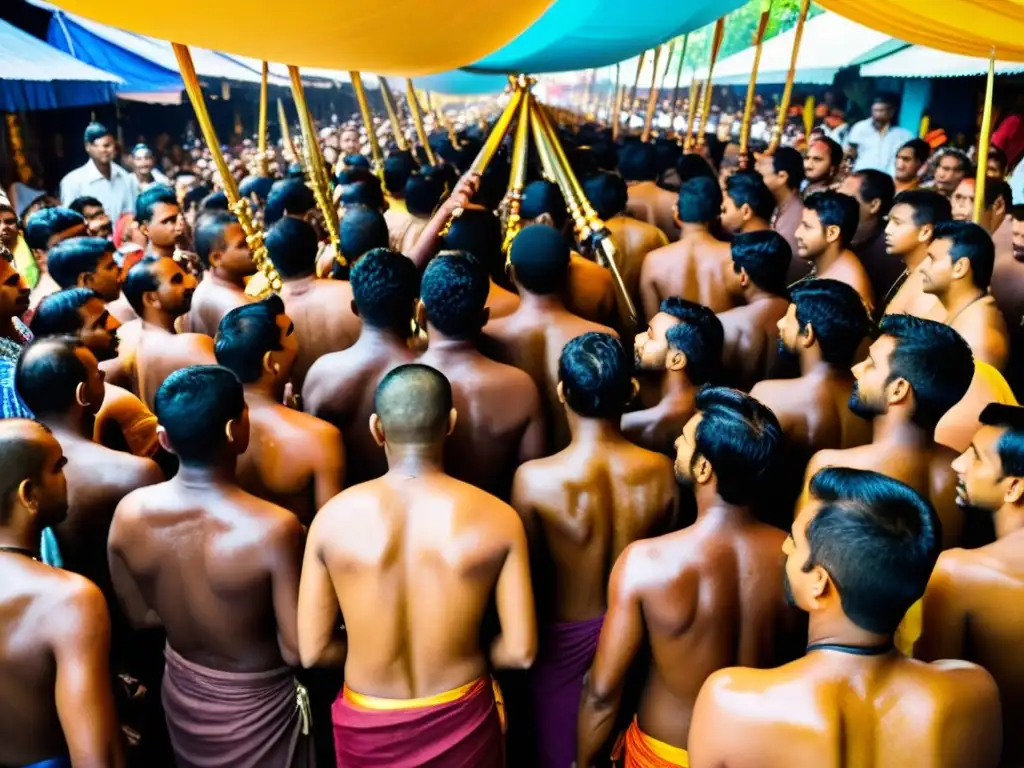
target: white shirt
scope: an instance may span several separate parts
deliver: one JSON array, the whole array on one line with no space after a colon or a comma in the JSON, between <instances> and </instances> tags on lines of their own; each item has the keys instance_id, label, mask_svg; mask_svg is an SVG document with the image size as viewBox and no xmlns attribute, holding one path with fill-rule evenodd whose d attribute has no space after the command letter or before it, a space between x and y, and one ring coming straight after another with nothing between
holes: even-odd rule
<instances>
[{"instance_id":1,"label":"white shirt","mask_svg":"<svg viewBox=\"0 0 1024 768\"><path fill-rule=\"evenodd\" d=\"M134 213L135 197L135 188L132 182L133 175L115 163L111 163L110 179L103 176L91 158L85 164L66 175L60 184L60 194L61 204L66 207L78 197L87 196L95 198L101 202L107 215L114 221L124 212Z\"/></svg>"},{"instance_id":2,"label":"white shirt","mask_svg":"<svg viewBox=\"0 0 1024 768\"><path fill-rule=\"evenodd\" d=\"M857 147L857 156L854 166L854 172L869 169L875 169L891 175L895 174L895 157L901 146L914 137L910 132L903 128L890 124L883 135L875 128L873 120L869 118L854 124L850 129L846 143Z\"/></svg>"},{"instance_id":3,"label":"white shirt","mask_svg":"<svg viewBox=\"0 0 1024 768\"><path fill-rule=\"evenodd\" d=\"M150 172L153 181L144 183L139 180L136 174L132 173L131 178L133 193L135 197L151 187L157 185L172 186L169 178L158 169L154 167Z\"/></svg>"}]
</instances>

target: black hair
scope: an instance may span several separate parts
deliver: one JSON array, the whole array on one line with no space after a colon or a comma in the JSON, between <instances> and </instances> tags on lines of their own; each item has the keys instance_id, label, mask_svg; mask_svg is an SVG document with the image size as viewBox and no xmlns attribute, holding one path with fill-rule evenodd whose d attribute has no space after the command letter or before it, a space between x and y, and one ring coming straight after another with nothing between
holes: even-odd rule
<instances>
[{"instance_id":1,"label":"black hair","mask_svg":"<svg viewBox=\"0 0 1024 768\"><path fill-rule=\"evenodd\" d=\"M952 220L951 204L948 198L933 190L921 189L902 191L894 197L893 206L904 204L911 208L913 212L912 219L915 226L922 227L929 224L936 225Z\"/></svg>"},{"instance_id":2,"label":"black hair","mask_svg":"<svg viewBox=\"0 0 1024 768\"><path fill-rule=\"evenodd\" d=\"M204 199L209 196L212 190L208 186L202 185L198 185L188 190L185 194L183 200L183 206L185 210L189 210L194 207L198 208Z\"/></svg>"},{"instance_id":3,"label":"black hair","mask_svg":"<svg viewBox=\"0 0 1024 768\"><path fill-rule=\"evenodd\" d=\"M143 297L145 293L159 290L159 283L153 272L153 267L160 262L162 257L151 254L144 257L129 270L121 286L122 292L129 304L139 317L143 316Z\"/></svg>"},{"instance_id":4,"label":"black hair","mask_svg":"<svg viewBox=\"0 0 1024 768\"><path fill-rule=\"evenodd\" d=\"M358 183L372 178L376 178L368 165L356 165L346 166L340 169L335 178L336 183L340 186L345 186Z\"/></svg>"},{"instance_id":5,"label":"black hair","mask_svg":"<svg viewBox=\"0 0 1024 768\"><path fill-rule=\"evenodd\" d=\"M52 336L78 334L82 328L82 319L79 311L92 299L102 301L102 297L91 289L80 287L72 287L44 296L37 306L31 321L32 334L37 338Z\"/></svg>"},{"instance_id":6,"label":"black hair","mask_svg":"<svg viewBox=\"0 0 1024 768\"><path fill-rule=\"evenodd\" d=\"M731 251L734 271L739 275L740 269L744 270L756 286L774 295L783 297L787 295L787 274L792 258L792 248L784 238L772 229L736 234L732 240Z\"/></svg>"},{"instance_id":7,"label":"black hair","mask_svg":"<svg viewBox=\"0 0 1024 768\"><path fill-rule=\"evenodd\" d=\"M774 173L787 173L787 186L793 190L799 190L805 178L802 155L793 147L779 147L772 155Z\"/></svg>"},{"instance_id":8,"label":"black hair","mask_svg":"<svg viewBox=\"0 0 1024 768\"><path fill-rule=\"evenodd\" d=\"M264 221L267 226L273 225L287 214L294 216L303 216L315 207L316 203L312 190L300 179L286 179L275 182L268 194L267 202L264 212Z\"/></svg>"},{"instance_id":9,"label":"black hair","mask_svg":"<svg viewBox=\"0 0 1024 768\"><path fill-rule=\"evenodd\" d=\"M890 175L874 169L864 169L853 174L861 180L859 195L863 202L868 203L876 199L880 201L879 216L885 218L892 206L895 193L895 187L893 179Z\"/></svg>"},{"instance_id":10,"label":"black hair","mask_svg":"<svg viewBox=\"0 0 1024 768\"><path fill-rule=\"evenodd\" d=\"M483 206L489 211L496 211L506 193L510 176L510 166L506 157L500 153L494 157L481 176L476 194L474 195L473 202Z\"/></svg>"},{"instance_id":11,"label":"black hair","mask_svg":"<svg viewBox=\"0 0 1024 768\"><path fill-rule=\"evenodd\" d=\"M270 229L265 241L269 257L283 279L304 277L315 273L319 244L316 231L312 225L305 221L294 217L284 217Z\"/></svg>"},{"instance_id":12,"label":"black hair","mask_svg":"<svg viewBox=\"0 0 1024 768\"><path fill-rule=\"evenodd\" d=\"M285 312L283 300L274 293L264 300L239 306L229 311L220 321L215 338L215 352L217 363L231 371L243 384L255 382L261 378L263 370L263 358L267 352L281 350L280 329L276 318Z\"/></svg>"},{"instance_id":13,"label":"black hair","mask_svg":"<svg viewBox=\"0 0 1024 768\"><path fill-rule=\"evenodd\" d=\"M394 444L419 444L435 442L443 438L447 432L453 401L451 384L443 374L430 366L414 363L396 367L385 376L377 388L374 397L374 411L380 420L388 441Z\"/></svg>"},{"instance_id":14,"label":"black hair","mask_svg":"<svg viewBox=\"0 0 1024 768\"><path fill-rule=\"evenodd\" d=\"M861 297L851 286L833 279L813 279L797 284L791 291L790 300L795 306L800 335L804 335L809 324L821 349L822 359L831 366L845 370L852 366L860 346L871 330L871 319Z\"/></svg>"},{"instance_id":15,"label":"black hair","mask_svg":"<svg viewBox=\"0 0 1024 768\"><path fill-rule=\"evenodd\" d=\"M213 192L201 201L199 208L200 211L204 212L229 211L229 202L226 193L222 190L218 190Z\"/></svg>"},{"instance_id":16,"label":"black hair","mask_svg":"<svg viewBox=\"0 0 1024 768\"><path fill-rule=\"evenodd\" d=\"M997 442L997 450L1000 458L1002 477L1024 477L1024 407L990 402L983 410L979 417L980 424L1007 429Z\"/></svg>"},{"instance_id":17,"label":"black hair","mask_svg":"<svg viewBox=\"0 0 1024 768\"><path fill-rule=\"evenodd\" d=\"M701 385L716 381L720 375L724 342L724 330L720 320L708 307L677 297L671 297L662 301L660 311L671 315L681 321L666 332L666 340L670 349L682 351L686 356L686 372L692 384Z\"/></svg>"},{"instance_id":18,"label":"black hair","mask_svg":"<svg viewBox=\"0 0 1024 768\"><path fill-rule=\"evenodd\" d=\"M828 573L837 591L844 613L859 628L882 635L893 635L909 608L923 595L941 548L941 524L930 502L904 483L876 472L840 467L828 467L816 473L810 483L810 495L822 504L805 530L810 552L804 571L820 566Z\"/></svg>"},{"instance_id":19,"label":"black hair","mask_svg":"<svg viewBox=\"0 0 1024 768\"><path fill-rule=\"evenodd\" d=\"M628 201L628 193L626 184L622 177L616 174L608 172L599 172L584 182L584 194L594 208L599 218L605 221L625 212Z\"/></svg>"},{"instance_id":20,"label":"black hair","mask_svg":"<svg viewBox=\"0 0 1024 768\"><path fill-rule=\"evenodd\" d=\"M389 153L384 163L383 173L384 177L384 185L392 196L403 196L408 179L417 168L417 164L410 151L395 150Z\"/></svg>"},{"instance_id":21,"label":"black hair","mask_svg":"<svg viewBox=\"0 0 1024 768\"><path fill-rule=\"evenodd\" d=\"M722 195L720 185L716 179L704 176L691 179L682 184L678 198L678 216L681 222L707 224L714 222L721 215Z\"/></svg>"},{"instance_id":22,"label":"black hair","mask_svg":"<svg viewBox=\"0 0 1024 768\"><path fill-rule=\"evenodd\" d=\"M377 210L382 210L385 206L385 196L379 180L371 174L369 178L350 184L342 185L338 203L345 207L360 205Z\"/></svg>"},{"instance_id":23,"label":"black hair","mask_svg":"<svg viewBox=\"0 0 1024 768\"><path fill-rule=\"evenodd\" d=\"M973 222L959 221L951 221L936 225L932 241L951 240L950 258L953 265L961 259L967 259L970 264L973 284L983 290L987 290L990 284L994 266L995 250L993 240L986 230Z\"/></svg>"},{"instance_id":24,"label":"black hair","mask_svg":"<svg viewBox=\"0 0 1024 768\"><path fill-rule=\"evenodd\" d=\"M735 389L706 386L697 393L696 408L702 417L696 429L693 462L700 454L710 463L717 478L718 495L729 504L750 505L760 497L769 483L778 447L782 439L782 431L774 413L757 400Z\"/></svg>"},{"instance_id":25,"label":"black hair","mask_svg":"<svg viewBox=\"0 0 1024 768\"><path fill-rule=\"evenodd\" d=\"M349 278L354 301L365 324L382 329L407 330L419 288L420 277L412 260L397 252L381 248L369 251L352 265Z\"/></svg>"},{"instance_id":26,"label":"black hair","mask_svg":"<svg viewBox=\"0 0 1024 768\"><path fill-rule=\"evenodd\" d=\"M872 105L881 103L895 109L899 102L898 97L895 93L889 92L879 92L872 98Z\"/></svg>"},{"instance_id":27,"label":"black hair","mask_svg":"<svg viewBox=\"0 0 1024 768\"><path fill-rule=\"evenodd\" d=\"M148 224L153 218L155 205L160 204L178 206L178 201L174 191L169 186L156 184L143 191L135 200L135 219L140 224Z\"/></svg>"},{"instance_id":28,"label":"black hair","mask_svg":"<svg viewBox=\"0 0 1024 768\"><path fill-rule=\"evenodd\" d=\"M905 148L911 149L917 162L923 164L927 161L931 153L931 148L927 141L919 138L915 138L906 142L901 146L899 151Z\"/></svg>"},{"instance_id":29,"label":"black hair","mask_svg":"<svg viewBox=\"0 0 1024 768\"><path fill-rule=\"evenodd\" d=\"M709 178L717 180L717 177L713 168L702 156L694 153L689 153L681 156L676 163L676 170L681 184L685 184L689 180L697 178Z\"/></svg>"},{"instance_id":30,"label":"black hair","mask_svg":"<svg viewBox=\"0 0 1024 768\"><path fill-rule=\"evenodd\" d=\"M77 385L87 380L87 374L85 366L76 354L76 350L87 348L77 336L66 335L44 338L31 342L21 351L15 371L15 388L25 406L38 417L53 414L63 413L75 403Z\"/></svg>"},{"instance_id":31,"label":"black hair","mask_svg":"<svg viewBox=\"0 0 1024 768\"><path fill-rule=\"evenodd\" d=\"M261 205L265 205L268 199L270 191L276 181L272 177L254 176L248 176L239 183L239 191L241 196L248 199L255 195Z\"/></svg>"},{"instance_id":32,"label":"black hair","mask_svg":"<svg viewBox=\"0 0 1024 768\"><path fill-rule=\"evenodd\" d=\"M532 220L544 214L548 214L556 228L561 229L565 222L568 215L564 199L557 185L545 180L538 180L526 185L523 191L520 207L520 214L523 219Z\"/></svg>"},{"instance_id":33,"label":"black hair","mask_svg":"<svg viewBox=\"0 0 1024 768\"><path fill-rule=\"evenodd\" d=\"M995 161L1002 170L1004 174L1008 166L1008 159L1006 153L996 146L990 146L988 155L987 162Z\"/></svg>"},{"instance_id":34,"label":"black hair","mask_svg":"<svg viewBox=\"0 0 1024 768\"><path fill-rule=\"evenodd\" d=\"M368 251L379 248L389 248L389 232L386 220L379 210L362 206L354 206L345 210L344 215L339 223L339 244L341 254L351 265Z\"/></svg>"},{"instance_id":35,"label":"black hair","mask_svg":"<svg viewBox=\"0 0 1024 768\"><path fill-rule=\"evenodd\" d=\"M56 244L49 252L47 258L47 270L55 282L62 288L73 288L82 274L95 272L102 255L115 252L114 244L105 238L93 237L74 237Z\"/></svg>"},{"instance_id":36,"label":"black hair","mask_svg":"<svg viewBox=\"0 0 1024 768\"><path fill-rule=\"evenodd\" d=\"M487 272L477 259L467 252L449 251L440 254L430 261L423 274L420 287L420 297L425 307L430 324L447 337L457 339L469 339L475 336L483 325L485 308L490 288Z\"/></svg>"},{"instance_id":37,"label":"black hair","mask_svg":"<svg viewBox=\"0 0 1024 768\"><path fill-rule=\"evenodd\" d=\"M243 387L236 375L226 368L218 365L196 365L176 370L167 377L156 392L153 411L166 433L175 453L183 465L206 464L215 458L227 439L226 426L229 421L240 419L245 408Z\"/></svg>"},{"instance_id":38,"label":"black hair","mask_svg":"<svg viewBox=\"0 0 1024 768\"><path fill-rule=\"evenodd\" d=\"M625 145L619 152L619 169L625 181L652 181L657 178L659 171L658 155L655 147L651 143L632 142Z\"/></svg>"},{"instance_id":39,"label":"black hair","mask_svg":"<svg viewBox=\"0 0 1024 768\"><path fill-rule=\"evenodd\" d=\"M1013 206L1010 210L1010 214L1014 221L1024 221L1024 204L1018 204Z\"/></svg>"},{"instance_id":40,"label":"black hair","mask_svg":"<svg viewBox=\"0 0 1024 768\"><path fill-rule=\"evenodd\" d=\"M852 197L831 190L827 190L810 195L804 202L805 208L817 213L823 229L832 226L838 226L840 230L839 244L841 248L848 248L852 242L859 224L859 203Z\"/></svg>"},{"instance_id":41,"label":"black hair","mask_svg":"<svg viewBox=\"0 0 1024 768\"><path fill-rule=\"evenodd\" d=\"M92 144L104 137L109 136L113 137L113 133L102 124L94 121L88 124L84 132L84 143L88 144Z\"/></svg>"},{"instance_id":42,"label":"black hair","mask_svg":"<svg viewBox=\"0 0 1024 768\"><path fill-rule=\"evenodd\" d=\"M472 254L488 271L491 277L500 282L504 281L504 270L505 260L502 253L503 240L500 220L488 210L472 209L465 209L452 223L442 240L442 250L464 251Z\"/></svg>"},{"instance_id":43,"label":"black hair","mask_svg":"<svg viewBox=\"0 0 1024 768\"><path fill-rule=\"evenodd\" d=\"M5 525L9 524L12 511L10 501L16 497L16 491L25 479L39 480L50 459L45 444L36 438L40 432L49 434L50 430L38 422L23 418L0 418L0 451L5 459L0 464L0 524ZM26 425L34 425L29 427L36 435L27 434Z\"/></svg>"},{"instance_id":44,"label":"black hair","mask_svg":"<svg viewBox=\"0 0 1024 768\"><path fill-rule=\"evenodd\" d=\"M761 175L755 171L743 171L732 174L726 181L726 194L737 208L749 205L755 217L770 222L776 206L775 198L765 184Z\"/></svg>"},{"instance_id":45,"label":"black hair","mask_svg":"<svg viewBox=\"0 0 1024 768\"><path fill-rule=\"evenodd\" d=\"M235 215L227 211L211 211L201 215L196 222L194 237L194 248L204 268L210 269L209 257L212 251L225 248L224 230L231 225L238 225L239 221Z\"/></svg>"},{"instance_id":46,"label":"black hair","mask_svg":"<svg viewBox=\"0 0 1024 768\"><path fill-rule=\"evenodd\" d=\"M440 202L445 190L445 184L443 179L438 173L412 173L405 184L404 195L407 209L410 214L421 217L428 217L432 214Z\"/></svg>"},{"instance_id":47,"label":"black hair","mask_svg":"<svg viewBox=\"0 0 1024 768\"><path fill-rule=\"evenodd\" d=\"M941 417L965 396L973 377L975 369L972 351L961 335L946 324L902 314L891 314L884 317L880 323L879 334L894 338L896 344L889 361L890 374L887 383L899 378L907 380L913 391L916 406L912 421L929 434L933 433Z\"/></svg>"},{"instance_id":48,"label":"black hair","mask_svg":"<svg viewBox=\"0 0 1024 768\"><path fill-rule=\"evenodd\" d=\"M958 148L952 147L946 147L941 150L935 164L938 165L944 157L949 156L954 157L958 161L960 171L966 176L974 176L973 164L967 154Z\"/></svg>"},{"instance_id":49,"label":"black hair","mask_svg":"<svg viewBox=\"0 0 1024 768\"><path fill-rule=\"evenodd\" d=\"M104 208L103 203L94 197L86 196L79 196L70 202L67 207L71 210L84 216L84 212L86 208Z\"/></svg>"},{"instance_id":50,"label":"black hair","mask_svg":"<svg viewBox=\"0 0 1024 768\"><path fill-rule=\"evenodd\" d=\"M66 231L76 226L84 224L85 220L81 214L64 207L54 207L41 209L33 213L25 223L24 233L25 241L31 250L47 250L50 238Z\"/></svg>"},{"instance_id":51,"label":"black hair","mask_svg":"<svg viewBox=\"0 0 1024 768\"><path fill-rule=\"evenodd\" d=\"M986 179L985 188L985 209L992 209L997 199L1002 198L1007 209L1013 206L1013 195L1011 186L1005 181L1001 179Z\"/></svg>"},{"instance_id":52,"label":"black hair","mask_svg":"<svg viewBox=\"0 0 1024 768\"><path fill-rule=\"evenodd\" d=\"M819 143L823 144L828 148L830 165L833 168L838 168L842 163L844 155L843 147L833 139L827 136L820 136L809 143Z\"/></svg>"},{"instance_id":53,"label":"black hair","mask_svg":"<svg viewBox=\"0 0 1024 768\"><path fill-rule=\"evenodd\" d=\"M534 294L547 295L560 293L566 285L570 260L569 248L561 234L553 228L535 224L523 228L513 241L510 250L510 259L515 271L516 281L527 291Z\"/></svg>"},{"instance_id":54,"label":"black hair","mask_svg":"<svg viewBox=\"0 0 1024 768\"><path fill-rule=\"evenodd\" d=\"M621 343L609 334L596 332L588 332L571 340L563 347L559 360L559 375L566 404L573 412L585 418L600 419L614 419L617 423L632 396L631 362Z\"/></svg>"}]
</instances>

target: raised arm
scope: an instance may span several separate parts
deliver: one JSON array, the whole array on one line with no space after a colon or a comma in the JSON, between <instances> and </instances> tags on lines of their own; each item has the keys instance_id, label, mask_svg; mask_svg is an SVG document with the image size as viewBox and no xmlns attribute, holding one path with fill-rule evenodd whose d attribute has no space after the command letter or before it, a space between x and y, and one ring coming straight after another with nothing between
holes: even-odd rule
<instances>
[{"instance_id":1,"label":"raised arm","mask_svg":"<svg viewBox=\"0 0 1024 768\"><path fill-rule=\"evenodd\" d=\"M525 530L517 517L511 517L511 511L506 507L504 511L509 515L509 548L496 585L496 606L502 633L492 642L490 658L496 668L528 669L535 659L538 644L534 601L530 573L530 556Z\"/></svg>"},{"instance_id":2,"label":"raised arm","mask_svg":"<svg viewBox=\"0 0 1024 768\"><path fill-rule=\"evenodd\" d=\"M406 255L415 265L422 272L438 250L440 246L440 235L445 228L452 214L456 209L468 206L479 185L479 176L475 174L467 174L461 178L452 193L441 205L422 231L416 243Z\"/></svg>"},{"instance_id":3,"label":"raised arm","mask_svg":"<svg viewBox=\"0 0 1024 768\"><path fill-rule=\"evenodd\" d=\"M336 593L323 557L323 541L330 536L323 530L328 526L329 518L323 517L321 512L314 520L309 530L303 562L298 600L298 646L302 665L307 668L319 666L344 667L347 651L347 641L339 622L340 611Z\"/></svg>"},{"instance_id":4,"label":"raised arm","mask_svg":"<svg viewBox=\"0 0 1024 768\"><path fill-rule=\"evenodd\" d=\"M283 662L291 666L299 665L299 647L297 623L299 583L304 544L304 531L299 520L288 512L276 526L268 538L268 546L263 548L267 558L267 566L271 579L272 600L277 627L278 643Z\"/></svg>"}]
</instances>

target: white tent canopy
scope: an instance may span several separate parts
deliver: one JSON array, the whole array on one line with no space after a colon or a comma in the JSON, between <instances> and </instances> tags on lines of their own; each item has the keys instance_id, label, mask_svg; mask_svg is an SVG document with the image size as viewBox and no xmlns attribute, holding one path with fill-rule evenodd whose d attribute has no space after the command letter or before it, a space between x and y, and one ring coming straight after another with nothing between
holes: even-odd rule
<instances>
[{"instance_id":1,"label":"white tent canopy","mask_svg":"<svg viewBox=\"0 0 1024 768\"><path fill-rule=\"evenodd\" d=\"M987 74L989 66L987 59L952 54L918 45L913 45L884 58L876 60L862 66L860 72L862 76L878 77L922 78L976 76ZM996 73L1005 75L1024 72L1024 63L1000 62L996 61Z\"/></svg>"}]
</instances>

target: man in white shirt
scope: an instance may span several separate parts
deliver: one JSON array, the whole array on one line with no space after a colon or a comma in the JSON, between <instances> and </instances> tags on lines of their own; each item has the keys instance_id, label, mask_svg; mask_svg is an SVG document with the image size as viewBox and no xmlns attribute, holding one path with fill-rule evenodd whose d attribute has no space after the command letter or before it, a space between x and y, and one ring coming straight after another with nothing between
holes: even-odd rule
<instances>
[{"instance_id":1,"label":"man in white shirt","mask_svg":"<svg viewBox=\"0 0 1024 768\"><path fill-rule=\"evenodd\" d=\"M85 148L90 158L85 164L66 175L60 185L61 204L66 207L75 199L81 197L91 197L100 201L111 220L116 221L122 213L134 211L135 192L131 173L113 162L116 149L114 137L105 126L94 122L87 127L84 136Z\"/></svg>"},{"instance_id":2,"label":"man in white shirt","mask_svg":"<svg viewBox=\"0 0 1024 768\"><path fill-rule=\"evenodd\" d=\"M172 186L168 177L155 167L155 159L152 150L145 144L139 143L132 150L131 156L134 173L132 174L133 192L136 197L144 191L155 185L161 185Z\"/></svg>"},{"instance_id":3,"label":"man in white shirt","mask_svg":"<svg viewBox=\"0 0 1024 768\"><path fill-rule=\"evenodd\" d=\"M895 111L895 98L886 94L879 94L874 99L871 110L871 117L856 123L851 127L846 141L848 152L851 148L856 153L854 172L872 168L893 176L895 172L895 160L898 150L914 136L907 130L892 124Z\"/></svg>"}]
</instances>

